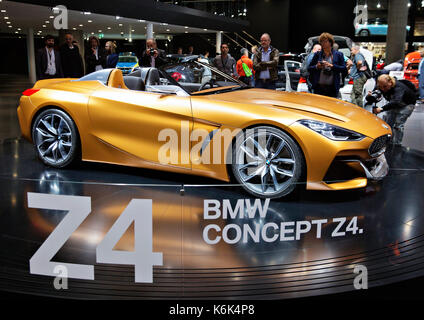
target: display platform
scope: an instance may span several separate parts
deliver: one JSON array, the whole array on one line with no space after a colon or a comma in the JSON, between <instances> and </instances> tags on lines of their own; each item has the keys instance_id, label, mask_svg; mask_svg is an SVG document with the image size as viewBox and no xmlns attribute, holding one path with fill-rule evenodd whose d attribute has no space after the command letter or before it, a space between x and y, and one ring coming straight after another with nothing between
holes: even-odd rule
<instances>
[{"instance_id":1,"label":"display platform","mask_svg":"<svg viewBox=\"0 0 424 320\"><path fill-rule=\"evenodd\" d=\"M103 164L83 163L74 168L58 170L46 167L36 157L32 145L22 139L9 139L0 146L0 266L0 290L12 292L66 298L167 299L258 299L303 297L350 291L355 290L354 279L365 269L368 274L368 287L375 287L424 275L424 152L404 148L396 148L386 152L391 170L383 181L370 183L366 189L346 192L301 191L298 195L285 199L267 201L252 199L237 186L205 178ZM50 260L69 268L67 288L55 288L55 276L42 275L53 271Z\"/></svg>"}]
</instances>

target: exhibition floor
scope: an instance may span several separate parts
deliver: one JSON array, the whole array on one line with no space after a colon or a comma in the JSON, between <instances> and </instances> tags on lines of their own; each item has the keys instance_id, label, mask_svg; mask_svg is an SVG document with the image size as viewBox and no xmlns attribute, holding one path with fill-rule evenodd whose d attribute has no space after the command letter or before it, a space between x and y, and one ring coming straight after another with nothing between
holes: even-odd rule
<instances>
[{"instance_id":1,"label":"exhibition floor","mask_svg":"<svg viewBox=\"0 0 424 320\"><path fill-rule=\"evenodd\" d=\"M338 192L309 191L303 190L290 198L270 201L266 216L205 217L205 199L213 199L222 205L227 199L234 211L238 200L250 198L239 187L204 178L103 164L83 163L70 169L54 169L46 167L37 159L31 143L19 138L16 108L24 79L14 78L18 80L15 87L0 82L1 115L0 176L0 291L70 298L120 298L255 299L304 297L350 291L354 290L355 266L365 266L368 271L368 287L374 287L424 276L424 199L422 193L424 186L423 108L419 105L407 125L404 147L388 150L386 154L390 167L389 175L381 182L370 182L366 189ZM162 252L163 264L153 267L153 283L134 283L134 266L97 263L96 248L128 205L132 199L152 199L153 252ZM68 290L55 290L52 277L29 273L29 261L66 215L66 211L31 208L28 201L31 193L91 197L91 213L53 257L52 261L94 265L95 280L70 279ZM134 251L134 227L130 226L115 246L115 250ZM243 231L240 240L231 232L225 240L224 229L231 225L233 231L239 228ZM256 238L246 230L260 230L267 225L274 225ZM283 235L282 222L291 224L294 232ZM217 240L215 244L207 243L206 239ZM212 224L214 229L204 234ZM297 226L309 226L310 230ZM322 228L318 231L318 220Z\"/></svg>"}]
</instances>

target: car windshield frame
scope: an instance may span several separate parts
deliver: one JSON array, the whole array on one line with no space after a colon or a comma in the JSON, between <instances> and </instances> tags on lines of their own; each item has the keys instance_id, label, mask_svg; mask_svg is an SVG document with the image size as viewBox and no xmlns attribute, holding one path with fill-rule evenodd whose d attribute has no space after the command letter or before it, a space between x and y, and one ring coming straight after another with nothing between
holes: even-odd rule
<instances>
[{"instance_id":1,"label":"car windshield frame","mask_svg":"<svg viewBox=\"0 0 424 320\"><path fill-rule=\"evenodd\" d=\"M189 61L172 63L164 65L158 68L169 81L174 84L179 86L181 88L191 96L196 96L216 94L230 91L241 90L251 88L250 86L239 80L234 78L212 66L212 65L195 60L191 60ZM215 88L209 88L202 90L203 91L190 92L174 79L166 71L167 68L171 68L175 66L193 64L193 63L197 64L203 67L209 68L217 74L233 83L227 86ZM212 91L211 89L216 89Z\"/></svg>"},{"instance_id":2,"label":"car windshield frame","mask_svg":"<svg viewBox=\"0 0 424 320\"><path fill-rule=\"evenodd\" d=\"M111 72L115 69L111 68L106 68L108 69L104 69L92 72L92 73L87 74L82 77L78 79L72 80L75 81L97 81L105 85L107 85ZM106 76L107 74L107 78Z\"/></svg>"}]
</instances>

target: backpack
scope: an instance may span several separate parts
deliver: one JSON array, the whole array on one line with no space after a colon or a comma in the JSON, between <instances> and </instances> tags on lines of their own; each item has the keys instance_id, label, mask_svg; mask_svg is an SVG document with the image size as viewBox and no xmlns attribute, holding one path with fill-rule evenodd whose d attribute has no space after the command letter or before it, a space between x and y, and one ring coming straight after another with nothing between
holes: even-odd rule
<instances>
[{"instance_id":1,"label":"backpack","mask_svg":"<svg viewBox=\"0 0 424 320\"><path fill-rule=\"evenodd\" d=\"M315 53L311 53L305 57L300 69L300 73L301 77L305 78L305 79L309 77L310 73L309 74L307 62L310 54L314 54Z\"/></svg>"},{"instance_id":2,"label":"backpack","mask_svg":"<svg viewBox=\"0 0 424 320\"><path fill-rule=\"evenodd\" d=\"M418 90L412 82L408 80L404 79L399 79L401 80L396 80L402 83L410 89L415 95L416 99L420 98L419 97L419 92Z\"/></svg>"},{"instance_id":3,"label":"backpack","mask_svg":"<svg viewBox=\"0 0 424 320\"><path fill-rule=\"evenodd\" d=\"M363 67L358 71L360 71L365 75L367 79L369 79L373 77L373 73L371 69L370 69L368 64L365 58L364 63Z\"/></svg>"}]
</instances>

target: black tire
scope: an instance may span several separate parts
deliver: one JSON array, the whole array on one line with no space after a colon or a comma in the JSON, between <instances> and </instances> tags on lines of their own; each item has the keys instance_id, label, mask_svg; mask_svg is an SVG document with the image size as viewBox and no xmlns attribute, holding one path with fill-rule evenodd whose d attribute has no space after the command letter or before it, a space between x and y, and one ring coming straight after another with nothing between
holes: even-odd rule
<instances>
[{"instance_id":1,"label":"black tire","mask_svg":"<svg viewBox=\"0 0 424 320\"><path fill-rule=\"evenodd\" d=\"M279 129L268 126L258 126L241 132L237 135L232 152L232 172L235 178L245 191L253 196L261 198L280 198L288 195L294 191L302 182L306 169L303 153L298 145L291 136ZM256 152L247 146L247 140L256 145L251 139L253 138L261 146L259 142L260 137L266 135L265 144L261 147L262 152L256 147ZM281 142L284 142L282 149L278 152ZM261 163L255 167L255 165L249 166L254 163ZM255 157L250 157L252 150ZM263 151L267 156L263 158ZM259 173L262 167L264 171ZM255 160L248 160L248 156L250 158ZM249 170L251 174L246 174Z\"/></svg>"},{"instance_id":2,"label":"black tire","mask_svg":"<svg viewBox=\"0 0 424 320\"><path fill-rule=\"evenodd\" d=\"M369 30L364 29L359 32L359 36L367 37L371 35L370 34Z\"/></svg>"},{"instance_id":3,"label":"black tire","mask_svg":"<svg viewBox=\"0 0 424 320\"><path fill-rule=\"evenodd\" d=\"M32 130L32 137L36 153L42 162L47 165L56 168L63 168L69 166L79 159L80 151L80 140L76 125L69 115L60 109L50 108L39 113L33 123Z\"/></svg>"}]
</instances>

